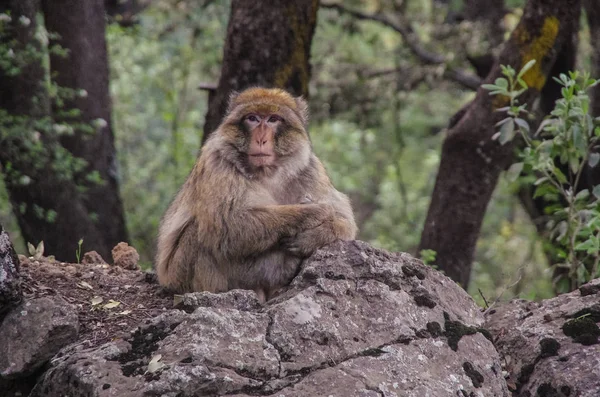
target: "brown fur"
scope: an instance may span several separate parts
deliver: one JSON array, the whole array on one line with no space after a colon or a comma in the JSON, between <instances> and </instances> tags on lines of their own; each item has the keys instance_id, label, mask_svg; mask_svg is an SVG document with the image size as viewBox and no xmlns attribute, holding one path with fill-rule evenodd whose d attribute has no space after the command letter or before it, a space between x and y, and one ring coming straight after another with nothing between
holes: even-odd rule
<instances>
[{"instance_id":1,"label":"brown fur","mask_svg":"<svg viewBox=\"0 0 600 397\"><path fill-rule=\"evenodd\" d=\"M305 128L307 121L307 105L301 98L294 98L284 91L276 89L253 88L231 97L228 113L220 127L209 138L188 178L162 219L159 231L156 271L161 284L177 292L202 291L221 292L236 288L255 290L262 301L266 300L279 288L289 283L298 270L301 260L322 246L339 239L353 239L357 231L349 199L333 187L322 164L313 152ZM245 131L243 125L248 115L254 113L264 115L278 114L284 121L274 128L269 148L274 154L274 163L263 167L253 167L248 161L248 152L256 131Z\"/></svg>"}]
</instances>

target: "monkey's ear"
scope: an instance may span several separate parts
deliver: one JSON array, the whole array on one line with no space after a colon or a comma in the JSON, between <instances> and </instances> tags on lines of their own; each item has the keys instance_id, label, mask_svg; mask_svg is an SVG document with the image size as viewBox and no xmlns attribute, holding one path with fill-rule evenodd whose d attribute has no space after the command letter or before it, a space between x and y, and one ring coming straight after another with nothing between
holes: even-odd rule
<instances>
[{"instance_id":1,"label":"monkey's ear","mask_svg":"<svg viewBox=\"0 0 600 397\"><path fill-rule=\"evenodd\" d=\"M301 120L305 127L308 125L309 117L309 111L308 104L304 98L300 97L295 97L294 99L296 104L297 110L297 112Z\"/></svg>"},{"instance_id":2,"label":"monkey's ear","mask_svg":"<svg viewBox=\"0 0 600 397\"><path fill-rule=\"evenodd\" d=\"M226 114L229 114L233 109L235 105L235 101L239 95L241 93L237 91L231 91L230 95L229 93L228 105Z\"/></svg>"}]
</instances>

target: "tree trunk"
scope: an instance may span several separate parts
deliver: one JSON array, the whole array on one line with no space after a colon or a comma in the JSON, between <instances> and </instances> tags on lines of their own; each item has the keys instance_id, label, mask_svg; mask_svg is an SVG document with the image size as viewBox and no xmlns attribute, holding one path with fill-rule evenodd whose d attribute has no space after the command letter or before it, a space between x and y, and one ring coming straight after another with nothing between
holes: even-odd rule
<instances>
[{"instance_id":1,"label":"tree trunk","mask_svg":"<svg viewBox=\"0 0 600 397\"><path fill-rule=\"evenodd\" d=\"M5 112L0 119L0 162L13 210L25 241L35 245L44 240L45 255L51 254L62 260L74 260L78 239L84 238L84 248L96 250L108 259L113 243L106 240L85 205L78 187L71 177L65 175L64 168L68 161L53 129L54 122L50 116L49 96L47 91L46 72L42 66L45 53L35 35L39 0L5 0L0 3L0 12L10 12L11 21L2 33L2 40L7 42L14 51L15 59L22 60L16 75L0 68L0 111ZM99 201L111 201L111 197L98 195L94 198ZM106 149L98 147L98 153L101 158Z\"/></svg>"},{"instance_id":2,"label":"tree trunk","mask_svg":"<svg viewBox=\"0 0 600 397\"><path fill-rule=\"evenodd\" d=\"M289 90L292 94L307 96L310 73L310 47L316 23L318 0L300 0L294 1L272 0L267 8L262 2L233 0L231 4L231 12L224 52L222 71L217 90L211 98L204 128L203 143L219 125L227 107L229 97L232 91L239 91L251 86L279 87Z\"/></svg>"},{"instance_id":3,"label":"tree trunk","mask_svg":"<svg viewBox=\"0 0 600 397\"><path fill-rule=\"evenodd\" d=\"M495 123L506 116L495 110L508 104L507 98L490 96L488 91L480 88L475 99L449 132L443 145L441 162L419 249L433 249L437 254L435 264L451 278L467 289L469 281L473 255L485 211L501 172L513 161L514 141L503 145L491 139L496 131ZM486 79L487 84L501 76L500 64L511 65L518 70L532 58L538 63L523 76L531 89L521 98L530 105L542 89L555 62L558 51L570 37L571 27L579 16L580 0L529 0L525 8L522 19L511 35L493 69Z\"/></svg>"},{"instance_id":4,"label":"tree trunk","mask_svg":"<svg viewBox=\"0 0 600 397\"><path fill-rule=\"evenodd\" d=\"M105 258L109 258L110 249L122 241L127 241L127 237L123 207L120 197L117 176L118 170L111 119L111 106L109 90L109 71L105 33L105 12L103 0L92 0L83 2L75 0L44 0L43 5L46 28L50 33L56 33L60 36L49 43L59 45L69 51L68 57L50 53L50 70L54 80L59 86L79 90L83 89L88 94L66 102L62 108L54 105L55 121L78 122L96 125L96 132L91 134L80 130L71 135L63 135L60 139L61 144L75 156L84 159L88 166L76 178L77 183L87 189L83 196L84 204L88 212L96 221L96 225L102 237L102 241L92 242L84 238L85 249L95 249ZM80 109L80 115L73 117L64 114L64 109ZM100 177L101 181L89 181L89 175L96 174Z\"/></svg>"}]
</instances>

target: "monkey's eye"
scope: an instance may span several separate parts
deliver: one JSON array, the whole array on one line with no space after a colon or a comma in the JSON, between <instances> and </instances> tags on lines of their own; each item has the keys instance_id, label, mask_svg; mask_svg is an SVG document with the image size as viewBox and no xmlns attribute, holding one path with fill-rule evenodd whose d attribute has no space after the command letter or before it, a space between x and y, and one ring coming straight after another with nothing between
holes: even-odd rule
<instances>
[{"instance_id":1,"label":"monkey's eye","mask_svg":"<svg viewBox=\"0 0 600 397\"><path fill-rule=\"evenodd\" d=\"M279 116L275 115L271 115L268 120L268 123L275 123L283 121L283 119Z\"/></svg>"},{"instance_id":2,"label":"monkey's eye","mask_svg":"<svg viewBox=\"0 0 600 397\"><path fill-rule=\"evenodd\" d=\"M244 120L244 124L251 130L255 128L259 125L261 121L260 116L254 114L250 114L245 116Z\"/></svg>"}]
</instances>

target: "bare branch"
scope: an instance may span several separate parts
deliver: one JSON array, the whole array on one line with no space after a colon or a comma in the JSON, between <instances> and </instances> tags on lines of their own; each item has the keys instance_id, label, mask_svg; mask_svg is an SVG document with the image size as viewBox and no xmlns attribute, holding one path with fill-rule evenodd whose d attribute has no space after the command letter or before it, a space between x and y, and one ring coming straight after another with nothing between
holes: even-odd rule
<instances>
[{"instance_id":1,"label":"bare branch","mask_svg":"<svg viewBox=\"0 0 600 397\"><path fill-rule=\"evenodd\" d=\"M380 13L373 14L369 14L347 8L339 3L321 2L321 7L337 10L340 13L346 14L358 19L378 22L392 29L400 34L411 52L425 64L447 64L450 60L443 55L432 52L423 47L408 24L401 24ZM480 86L481 80L477 76L466 73L456 68L449 67L444 73L444 76L470 89L475 90Z\"/></svg>"}]
</instances>

